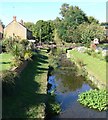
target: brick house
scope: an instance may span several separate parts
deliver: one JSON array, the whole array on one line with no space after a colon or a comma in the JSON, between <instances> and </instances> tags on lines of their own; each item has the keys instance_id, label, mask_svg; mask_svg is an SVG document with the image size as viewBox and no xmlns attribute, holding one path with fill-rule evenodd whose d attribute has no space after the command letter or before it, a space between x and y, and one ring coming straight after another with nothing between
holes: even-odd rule
<instances>
[{"instance_id":1,"label":"brick house","mask_svg":"<svg viewBox=\"0 0 108 120\"><path fill-rule=\"evenodd\" d=\"M3 26L0 22L0 41L3 37Z\"/></svg>"},{"instance_id":2,"label":"brick house","mask_svg":"<svg viewBox=\"0 0 108 120\"><path fill-rule=\"evenodd\" d=\"M32 33L32 32L25 27L23 23L23 20L22 20L19 22L17 22L16 17L17 16L13 16L13 21L7 25L4 29L4 37L9 38L7 37L12 37L13 38L15 36L20 38L21 39L32 39L33 38Z\"/></svg>"}]
</instances>

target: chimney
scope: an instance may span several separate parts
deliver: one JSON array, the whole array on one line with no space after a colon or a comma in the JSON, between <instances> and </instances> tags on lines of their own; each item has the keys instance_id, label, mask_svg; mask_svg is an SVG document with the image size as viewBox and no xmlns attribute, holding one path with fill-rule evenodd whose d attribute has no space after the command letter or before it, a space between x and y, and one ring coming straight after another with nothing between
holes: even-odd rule
<instances>
[{"instance_id":1,"label":"chimney","mask_svg":"<svg viewBox=\"0 0 108 120\"><path fill-rule=\"evenodd\" d=\"M13 16L13 20L16 21L16 16Z\"/></svg>"},{"instance_id":2,"label":"chimney","mask_svg":"<svg viewBox=\"0 0 108 120\"><path fill-rule=\"evenodd\" d=\"M23 25L24 25L24 23L22 19L21 19L20 23Z\"/></svg>"}]
</instances>

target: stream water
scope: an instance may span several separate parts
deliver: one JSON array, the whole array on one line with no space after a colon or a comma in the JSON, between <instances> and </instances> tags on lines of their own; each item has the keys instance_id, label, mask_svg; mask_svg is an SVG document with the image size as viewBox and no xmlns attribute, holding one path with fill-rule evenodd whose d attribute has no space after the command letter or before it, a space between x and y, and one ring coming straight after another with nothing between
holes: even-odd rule
<instances>
[{"instance_id":1,"label":"stream water","mask_svg":"<svg viewBox=\"0 0 108 120\"><path fill-rule=\"evenodd\" d=\"M82 106L77 100L78 100L78 95L83 92L86 91L91 90L89 89L94 89L85 79L81 74L78 74L75 65L68 59L67 59L65 54L61 54L59 61L58 68L54 70L53 74L50 77L49 75L48 83L52 85L48 92L51 92L53 90L55 91L56 99L57 102L60 103L61 109L61 113L57 116L53 117L52 119L70 118L106 118L106 112L99 112L95 110L90 109Z\"/></svg>"}]
</instances>

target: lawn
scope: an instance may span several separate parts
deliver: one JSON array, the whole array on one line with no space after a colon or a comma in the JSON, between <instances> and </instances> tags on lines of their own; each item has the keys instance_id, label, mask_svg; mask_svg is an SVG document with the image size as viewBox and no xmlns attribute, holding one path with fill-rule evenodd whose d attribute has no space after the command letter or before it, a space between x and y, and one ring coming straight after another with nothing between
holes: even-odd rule
<instances>
[{"instance_id":1,"label":"lawn","mask_svg":"<svg viewBox=\"0 0 108 120\"><path fill-rule=\"evenodd\" d=\"M12 56L11 54L5 53L1 53L0 56L0 71L9 70L11 68Z\"/></svg>"},{"instance_id":2,"label":"lawn","mask_svg":"<svg viewBox=\"0 0 108 120\"><path fill-rule=\"evenodd\" d=\"M20 76L20 78L16 81L16 85L14 91L12 95L6 96L3 97L2 112L3 118L19 118L17 119L24 118L44 118L45 116L45 104L47 100L47 81L48 63L48 57L46 53L45 52L47 51L42 51L44 52L38 53L35 57L34 55L33 61L30 61L27 66L23 71Z\"/></svg>"},{"instance_id":3,"label":"lawn","mask_svg":"<svg viewBox=\"0 0 108 120\"><path fill-rule=\"evenodd\" d=\"M79 59L83 60L83 61L86 66L87 71L93 75L99 80L105 84L106 84L106 63L108 66L108 62L107 64L105 61L100 60L97 58L92 58L94 57L87 55L89 54L83 53L81 53L75 50L74 50L70 51L70 52L73 57L72 60L74 57L75 60Z\"/></svg>"}]
</instances>

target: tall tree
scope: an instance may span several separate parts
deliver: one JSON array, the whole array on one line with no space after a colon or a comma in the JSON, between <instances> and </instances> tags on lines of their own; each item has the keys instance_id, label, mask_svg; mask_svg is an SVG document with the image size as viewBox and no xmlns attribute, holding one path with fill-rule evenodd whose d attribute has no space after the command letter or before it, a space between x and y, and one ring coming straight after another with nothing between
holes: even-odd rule
<instances>
[{"instance_id":1,"label":"tall tree","mask_svg":"<svg viewBox=\"0 0 108 120\"><path fill-rule=\"evenodd\" d=\"M32 22L25 22L24 24L28 29L32 31L34 37L36 37L36 32L35 34L36 29L36 25Z\"/></svg>"},{"instance_id":2,"label":"tall tree","mask_svg":"<svg viewBox=\"0 0 108 120\"><path fill-rule=\"evenodd\" d=\"M100 22L93 17L94 16L90 16L88 17L88 21L90 24L93 23L98 24Z\"/></svg>"},{"instance_id":3,"label":"tall tree","mask_svg":"<svg viewBox=\"0 0 108 120\"><path fill-rule=\"evenodd\" d=\"M63 40L67 42L72 42L76 41L74 39L75 36L72 35L75 34L74 30L81 24L85 22L88 22L88 19L85 13L77 6L69 6L69 4L66 4L66 3L62 5L60 9L61 10L60 14L62 15L62 20L61 18L60 22L59 19L57 18L58 20L55 20L57 24L57 22L59 21L59 26L58 24L56 27L58 32L59 37Z\"/></svg>"},{"instance_id":4,"label":"tall tree","mask_svg":"<svg viewBox=\"0 0 108 120\"><path fill-rule=\"evenodd\" d=\"M97 38L101 41L105 39L105 34L104 36L105 32L104 27L103 27L98 24L93 24L95 23L90 24L84 23L85 24L81 24L78 28L80 37L80 42L87 44L90 44L92 40L95 40L93 39Z\"/></svg>"},{"instance_id":5,"label":"tall tree","mask_svg":"<svg viewBox=\"0 0 108 120\"><path fill-rule=\"evenodd\" d=\"M60 14L63 16L61 17L65 17L66 14L69 8L69 4L65 3L61 6L60 11L61 9Z\"/></svg>"},{"instance_id":6,"label":"tall tree","mask_svg":"<svg viewBox=\"0 0 108 120\"><path fill-rule=\"evenodd\" d=\"M39 41L44 42L48 42L53 40L53 34L54 26L52 21L46 21L40 20L36 22L36 36L38 40Z\"/></svg>"}]
</instances>

